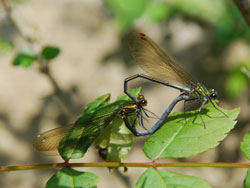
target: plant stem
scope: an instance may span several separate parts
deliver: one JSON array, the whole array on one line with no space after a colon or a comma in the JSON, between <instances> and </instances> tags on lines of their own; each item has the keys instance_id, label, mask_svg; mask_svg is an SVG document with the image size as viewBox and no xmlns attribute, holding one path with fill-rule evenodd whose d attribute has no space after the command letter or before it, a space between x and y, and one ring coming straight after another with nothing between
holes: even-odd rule
<instances>
[{"instance_id":1,"label":"plant stem","mask_svg":"<svg viewBox=\"0 0 250 188\"><path fill-rule=\"evenodd\" d=\"M141 167L145 168L152 167L204 167L225 168L250 168L250 163L158 163L154 162L142 163L128 163L108 162L98 162L94 163L66 163L68 164L62 163L57 163L39 164L29 165L9 166L0 166L0 172L11 171L29 170L40 169L63 168L62 167L66 166L71 167L138 167L136 168Z\"/></svg>"},{"instance_id":2,"label":"plant stem","mask_svg":"<svg viewBox=\"0 0 250 188\"><path fill-rule=\"evenodd\" d=\"M246 69L248 68L244 67L241 67L241 72L244 74L250 79L250 71Z\"/></svg>"},{"instance_id":3,"label":"plant stem","mask_svg":"<svg viewBox=\"0 0 250 188\"><path fill-rule=\"evenodd\" d=\"M1 0L1 3L3 7L5 12L8 19L13 25L21 37L26 41L31 44L33 44L35 42L33 38L25 34L21 28L19 26L15 20L12 15L12 10L10 4L11 3L7 0Z\"/></svg>"},{"instance_id":4,"label":"plant stem","mask_svg":"<svg viewBox=\"0 0 250 188\"><path fill-rule=\"evenodd\" d=\"M50 67L48 66L48 62L42 58L40 57L39 56L37 60L40 66L40 72L47 76L47 77L52 85L54 92L54 94L57 98L59 102L60 103L61 103L64 110L69 116L74 116L76 112L77 114L78 108L77 110L76 104L75 106L71 100L70 100L59 86L58 84L52 75L50 71Z\"/></svg>"},{"instance_id":5,"label":"plant stem","mask_svg":"<svg viewBox=\"0 0 250 188\"><path fill-rule=\"evenodd\" d=\"M40 72L44 73L45 76L47 76L52 85L54 92L55 95L59 101L63 106L64 111L70 116L74 116L79 110L79 108L77 108L76 104L74 104L72 100L68 99L70 98L66 96L65 92L61 89L56 81L50 72L49 69L48 61L40 57L38 57L37 60L40 66ZM38 42L32 37L23 32L23 30L18 24L12 15L12 9L9 0L0 0L0 2L2 5L5 11L7 17L10 22L11 22L18 33L26 42L30 44L32 49L33 49L35 52L34 47L39 46Z\"/></svg>"},{"instance_id":6,"label":"plant stem","mask_svg":"<svg viewBox=\"0 0 250 188\"><path fill-rule=\"evenodd\" d=\"M250 27L250 12L249 1L247 0L234 0L235 4L236 4L245 20Z\"/></svg>"}]
</instances>

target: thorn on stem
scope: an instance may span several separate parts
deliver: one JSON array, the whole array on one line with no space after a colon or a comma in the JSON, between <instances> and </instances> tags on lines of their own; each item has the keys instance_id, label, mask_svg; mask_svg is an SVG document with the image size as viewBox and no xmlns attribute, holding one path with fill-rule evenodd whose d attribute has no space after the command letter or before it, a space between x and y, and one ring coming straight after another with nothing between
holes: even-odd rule
<instances>
[{"instance_id":1,"label":"thorn on stem","mask_svg":"<svg viewBox=\"0 0 250 188\"><path fill-rule=\"evenodd\" d=\"M157 164L155 160L153 160L152 162L152 166L155 170L157 168Z\"/></svg>"}]
</instances>

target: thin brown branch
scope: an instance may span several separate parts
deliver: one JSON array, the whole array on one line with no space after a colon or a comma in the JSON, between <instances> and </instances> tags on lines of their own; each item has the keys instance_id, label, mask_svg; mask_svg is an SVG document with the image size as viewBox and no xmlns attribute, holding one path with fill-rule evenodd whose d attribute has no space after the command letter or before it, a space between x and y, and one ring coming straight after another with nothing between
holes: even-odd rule
<instances>
[{"instance_id":1,"label":"thin brown branch","mask_svg":"<svg viewBox=\"0 0 250 188\"><path fill-rule=\"evenodd\" d=\"M1 0L1 3L6 13L9 14L11 10L10 9L9 1L5 0Z\"/></svg>"},{"instance_id":2,"label":"thin brown branch","mask_svg":"<svg viewBox=\"0 0 250 188\"><path fill-rule=\"evenodd\" d=\"M48 61L43 58L39 57L38 56L37 60L40 66L40 71L45 74L48 78L53 87L55 96L59 99L60 103L64 106L64 111L71 116L74 115L74 112L78 111L76 105L73 104L71 100L67 97L56 81L52 75L49 70ZM18 25L16 21L12 15L12 9L8 0L0 0L1 3L5 11L7 17L10 22L11 22L18 33L24 40L30 44L32 49L35 47L33 46L39 46L37 42L33 37L29 36L23 32L22 28Z\"/></svg>"},{"instance_id":3,"label":"thin brown branch","mask_svg":"<svg viewBox=\"0 0 250 188\"><path fill-rule=\"evenodd\" d=\"M194 167L225 168L250 168L250 163L159 163L155 162L141 163L128 163L108 162L97 162L95 163L58 163L38 164L29 165L9 166L0 166L0 172L14 171L27 170L43 169L60 168L67 166L68 167L131 167L144 168L155 167L153 168L162 167Z\"/></svg>"},{"instance_id":4,"label":"thin brown branch","mask_svg":"<svg viewBox=\"0 0 250 188\"><path fill-rule=\"evenodd\" d=\"M55 96L57 97L59 101L62 105L64 107L64 111L68 113L70 116L74 116L76 114L72 113L77 111L76 108L62 90L59 86L58 84L52 75L50 71L50 69L48 65L48 62L41 58L38 58L38 62L40 65L40 71L45 74L48 78L53 87Z\"/></svg>"},{"instance_id":5,"label":"thin brown branch","mask_svg":"<svg viewBox=\"0 0 250 188\"><path fill-rule=\"evenodd\" d=\"M21 37L26 41L31 44L32 44L36 41L33 38L25 34L21 28L19 26L14 18L13 19L12 13L12 9L10 5L10 2L7 0L1 0L2 5L5 11L6 15L8 19L13 25Z\"/></svg>"},{"instance_id":6,"label":"thin brown branch","mask_svg":"<svg viewBox=\"0 0 250 188\"><path fill-rule=\"evenodd\" d=\"M248 0L234 0L234 1L241 13L248 25L250 26L250 5Z\"/></svg>"}]
</instances>

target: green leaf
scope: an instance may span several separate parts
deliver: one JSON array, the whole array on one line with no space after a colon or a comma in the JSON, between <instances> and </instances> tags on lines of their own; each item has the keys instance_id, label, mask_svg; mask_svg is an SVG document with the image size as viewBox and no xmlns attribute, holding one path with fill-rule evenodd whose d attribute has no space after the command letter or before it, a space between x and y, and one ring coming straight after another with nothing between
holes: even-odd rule
<instances>
[{"instance_id":1,"label":"green leaf","mask_svg":"<svg viewBox=\"0 0 250 188\"><path fill-rule=\"evenodd\" d=\"M159 169L149 168L141 175L136 184L136 188L149 188L153 187L160 188L206 188L212 188L208 183L207 181L202 179L198 177L179 174L177 174L172 172L160 170Z\"/></svg>"},{"instance_id":2,"label":"green leaf","mask_svg":"<svg viewBox=\"0 0 250 188\"><path fill-rule=\"evenodd\" d=\"M94 101L87 105L87 106L83 114L82 114L78 117L76 122L74 123L77 124L82 124L80 123L84 121L84 119L88 119L94 111L95 110L99 107L106 105L110 99L111 94L106 94L104 95L99 97Z\"/></svg>"},{"instance_id":3,"label":"green leaf","mask_svg":"<svg viewBox=\"0 0 250 188\"><path fill-rule=\"evenodd\" d=\"M99 136L95 142L95 147L99 150L103 150L107 151L106 156L104 157L107 162L120 162L120 161L125 159L130 149L133 142L134 135L128 130L123 121L120 117L116 116L114 119L105 129L101 135ZM136 97L138 97L139 96L141 88L139 88L132 90L128 91ZM122 100L126 100L131 101L131 99L125 94L123 94L116 99L117 101ZM133 118L134 119L136 117L130 117L131 119Z\"/></svg>"},{"instance_id":4,"label":"green leaf","mask_svg":"<svg viewBox=\"0 0 250 188\"><path fill-rule=\"evenodd\" d=\"M168 18L170 16L171 12L171 8L167 4L163 2L160 2L152 0L148 2L147 8L145 12L149 18L150 19L153 21L158 22Z\"/></svg>"},{"instance_id":5,"label":"green leaf","mask_svg":"<svg viewBox=\"0 0 250 188\"><path fill-rule=\"evenodd\" d=\"M61 188L83 188L81 187L88 188L95 188L98 186L96 185L99 180L99 177L92 173L87 172L83 172L77 171L71 168L65 167L64 167L49 179L46 185L46 188L56 188L54 187Z\"/></svg>"},{"instance_id":6,"label":"green leaf","mask_svg":"<svg viewBox=\"0 0 250 188\"><path fill-rule=\"evenodd\" d=\"M55 57L59 55L60 51L60 49L56 47L50 46L45 46L42 50L41 54L46 60L50 60L55 58Z\"/></svg>"},{"instance_id":7,"label":"green leaf","mask_svg":"<svg viewBox=\"0 0 250 188\"><path fill-rule=\"evenodd\" d=\"M107 127L105 129L98 139L95 141L96 148L107 149L107 153L106 160L108 162L120 162L126 158L133 142L134 135L128 130L124 124L122 119L120 117L116 117L111 124Z\"/></svg>"},{"instance_id":8,"label":"green leaf","mask_svg":"<svg viewBox=\"0 0 250 188\"><path fill-rule=\"evenodd\" d=\"M31 66L33 62L37 59L36 55L34 51L30 49L25 49L21 51L15 56L15 57L12 63L12 64L16 66L20 65L26 67L27 67Z\"/></svg>"},{"instance_id":9,"label":"green leaf","mask_svg":"<svg viewBox=\"0 0 250 188\"><path fill-rule=\"evenodd\" d=\"M141 91L141 87L134 89L129 89L129 92L133 95L137 97L138 97ZM129 95L126 95L125 93L123 94L119 96L118 96L116 100L128 100L133 101L127 96Z\"/></svg>"},{"instance_id":10,"label":"green leaf","mask_svg":"<svg viewBox=\"0 0 250 188\"><path fill-rule=\"evenodd\" d=\"M122 105L126 104L126 101L118 101L120 102L115 102L104 106L99 108L91 113L85 113L77 120L68 134L60 141L59 148L59 152L61 156L62 156L64 160L83 157L87 150L94 141L100 134L103 130L113 119Z\"/></svg>"},{"instance_id":11,"label":"green leaf","mask_svg":"<svg viewBox=\"0 0 250 188\"><path fill-rule=\"evenodd\" d=\"M114 14L115 16L116 22L119 28L122 30L126 29L126 28L132 24L135 19L140 17L143 13L147 2L144 0L125 0L127 1L121 0L108 0L107 2L110 8Z\"/></svg>"},{"instance_id":12,"label":"green leaf","mask_svg":"<svg viewBox=\"0 0 250 188\"><path fill-rule=\"evenodd\" d=\"M226 7L224 1L220 0L211 0L206 2L198 0L187 1L185 0L175 0L174 3L180 10L189 14L194 15L201 18L206 20L212 23L218 23L226 12Z\"/></svg>"},{"instance_id":13,"label":"green leaf","mask_svg":"<svg viewBox=\"0 0 250 188\"><path fill-rule=\"evenodd\" d=\"M246 134L245 135L243 139L243 143L242 141L240 145L241 150L247 159L250 160L250 132L249 132Z\"/></svg>"},{"instance_id":14,"label":"green leaf","mask_svg":"<svg viewBox=\"0 0 250 188\"><path fill-rule=\"evenodd\" d=\"M249 86L249 82L248 77L244 74L242 73L241 68L244 67L248 68L250 64L250 60L244 64L244 62L238 66L234 68L234 70L229 75L227 79L226 86L226 90L228 95L233 98L238 96Z\"/></svg>"},{"instance_id":15,"label":"green leaf","mask_svg":"<svg viewBox=\"0 0 250 188\"><path fill-rule=\"evenodd\" d=\"M245 176L244 184L244 188L250 188L250 171L248 167L246 178Z\"/></svg>"},{"instance_id":16,"label":"green leaf","mask_svg":"<svg viewBox=\"0 0 250 188\"><path fill-rule=\"evenodd\" d=\"M250 41L250 34L249 29L240 12L232 1L216 0L205 1L195 0L190 1L184 0L176 0L168 4L171 6L171 9L177 9L181 14L191 15L191 17L196 18L202 22L211 24L213 26L215 33L215 43L214 47L219 50L224 49L225 45L230 44L228 43L238 38L245 38L242 40Z\"/></svg>"},{"instance_id":17,"label":"green leaf","mask_svg":"<svg viewBox=\"0 0 250 188\"><path fill-rule=\"evenodd\" d=\"M92 111L96 108L108 103L109 99L110 101L110 97L111 95L110 94L106 94L104 95L99 97L93 102L88 105L85 111L85 113L88 112L88 113Z\"/></svg>"},{"instance_id":18,"label":"green leaf","mask_svg":"<svg viewBox=\"0 0 250 188\"><path fill-rule=\"evenodd\" d=\"M0 53L3 53L1 52L6 53L7 53L13 50L14 48L14 44L11 42L4 39L0 38Z\"/></svg>"},{"instance_id":19,"label":"green leaf","mask_svg":"<svg viewBox=\"0 0 250 188\"><path fill-rule=\"evenodd\" d=\"M112 103L106 103L108 96L104 96L100 97L94 102L91 103L85 112L81 115L79 117L74 124L72 128L69 132L60 142L58 150L60 154L64 160L83 157L87 150L97 137L103 132L104 128L108 126L114 119L122 106L126 105L131 103L131 100L119 100L123 97L118 97L118 100ZM94 105L96 105L95 108L94 109ZM98 105L98 103L102 105Z\"/></svg>"},{"instance_id":20,"label":"green leaf","mask_svg":"<svg viewBox=\"0 0 250 188\"><path fill-rule=\"evenodd\" d=\"M234 126L237 123L234 121L239 113L239 108L231 110L222 110L228 117L227 117L221 112L214 108L210 102L202 111L202 117L205 123L206 127L205 128L203 124L200 116L198 112L193 111L186 113L174 113L168 117L165 124L153 135L149 139L144 145L143 149L148 158L154 160L158 158L178 158L191 156L215 147L218 145L221 140L223 140L228 133ZM221 110L223 109L216 106Z\"/></svg>"},{"instance_id":21,"label":"green leaf","mask_svg":"<svg viewBox=\"0 0 250 188\"><path fill-rule=\"evenodd\" d=\"M236 97L242 93L246 88L248 86L248 82L245 76L240 72L237 72L232 74L228 77L226 85L227 94L228 93L230 97Z\"/></svg>"}]
</instances>

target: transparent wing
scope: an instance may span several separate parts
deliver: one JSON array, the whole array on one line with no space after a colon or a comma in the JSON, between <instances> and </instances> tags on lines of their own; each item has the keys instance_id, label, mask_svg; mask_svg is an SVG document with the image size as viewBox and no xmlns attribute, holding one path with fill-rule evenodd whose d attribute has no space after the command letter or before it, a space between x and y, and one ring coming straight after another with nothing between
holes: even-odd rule
<instances>
[{"instance_id":1,"label":"transparent wing","mask_svg":"<svg viewBox=\"0 0 250 188\"><path fill-rule=\"evenodd\" d=\"M48 151L57 150L57 149L59 145L60 140L69 132L72 127L72 125L70 126L62 127L53 129L42 133L35 138L33 142L33 146L39 151Z\"/></svg>"},{"instance_id":2,"label":"transparent wing","mask_svg":"<svg viewBox=\"0 0 250 188\"><path fill-rule=\"evenodd\" d=\"M189 87L192 85L196 85L196 82L192 79L191 75L186 72L177 64L172 60L171 60L169 56L161 50L153 40L146 35L141 33L139 34L131 34L129 37L129 46L131 50L132 54L137 62L143 70L153 77L161 80L182 85L183 86Z\"/></svg>"},{"instance_id":3,"label":"transparent wing","mask_svg":"<svg viewBox=\"0 0 250 188\"><path fill-rule=\"evenodd\" d=\"M45 152L50 151L57 150L59 143L64 136L69 132L73 125L71 125L69 126L57 128L44 132L40 134L35 138L33 142L33 146L39 151ZM91 123L93 124L97 121L101 121L101 119L103 119L102 121L105 121L105 118L117 113L116 111L108 113L97 116L93 117L95 118L91 118ZM98 125L92 127L94 130L96 127L97 126L98 128ZM86 121L87 123L87 118Z\"/></svg>"},{"instance_id":4,"label":"transparent wing","mask_svg":"<svg viewBox=\"0 0 250 188\"><path fill-rule=\"evenodd\" d=\"M186 112L199 109L201 106L203 101L198 99L193 99L195 100L185 101L184 104L184 112Z\"/></svg>"}]
</instances>

